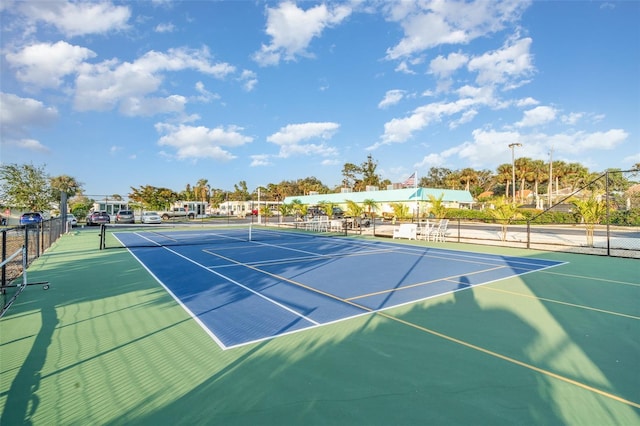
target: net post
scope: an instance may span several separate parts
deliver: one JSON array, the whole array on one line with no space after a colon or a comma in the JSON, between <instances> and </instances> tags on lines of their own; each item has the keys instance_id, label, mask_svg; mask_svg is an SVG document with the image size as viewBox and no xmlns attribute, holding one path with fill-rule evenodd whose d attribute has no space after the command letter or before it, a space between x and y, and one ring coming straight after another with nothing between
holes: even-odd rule
<instances>
[{"instance_id":1,"label":"net post","mask_svg":"<svg viewBox=\"0 0 640 426\"><path fill-rule=\"evenodd\" d=\"M99 240L100 238L99 245L99 249L102 250L105 248L105 237L106 229L105 224L101 224L100 227L100 233Z\"/></svg>"},{"instance_id":2,"label":"net post","mask_svg":"<svg viewBox=\"0 0 640 426\"><path fill-rule=\"evenodd\" d=\"M252 231L253 223L251 223L253 222L249 223L249 228L248 241L253 241L252 236Z\"/></svg>"}]
</instances>

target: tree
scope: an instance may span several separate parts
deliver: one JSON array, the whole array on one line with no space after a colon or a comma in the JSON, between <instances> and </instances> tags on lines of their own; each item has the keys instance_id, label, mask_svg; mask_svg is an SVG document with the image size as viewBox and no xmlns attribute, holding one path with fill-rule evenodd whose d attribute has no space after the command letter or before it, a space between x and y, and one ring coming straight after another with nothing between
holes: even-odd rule
<instances>
[{"instance_id":1,"label":"tree","mask_svg":"<svg viewBox=\"0 0 640 426\"><path fill-rule=\"evenodd\" d=\"M164 210L172 203L180 199L177 193L167 188L159 188L148 185L137 188L131 187L132 191L129 195L130 199L141 204L145 208L149 210Z\"/></svg>"},{"instance_id":2,"label":"tree","mask_svg":"<svg viewBox=\"0 0 640 426\"><path fill-rule=\"evenodd\" d=\"M490 213L494 218L501 226L501 241L506 241L507 231L508 224L514 220L520 217L517 207L514 203L505 202L503 199L499 199L496 204L494 209L489 210Z\"/></svg>"},{"instance_id":3,"label":"tree","mask_svg":"<svg viewBox=\"0 0 640 426\"><path fill-rule=\"evenodd\" d=\"M470 168L466 168L460 171L459 170L459 175L460 181L464 183L465 185L465 189L466 191L470 191L470 184L476 182L478 178L478 174L474 169Z\"/></svg>"},{"instance_id":4,"label":"tree","mask_svg":"<svg viewBox=\"0 0 640 426\"><path fill-rule=\"evenodd\" d=\"M361 216L364 210L364 207L355 202L351 200L346 200L347 208L347 214L352 217L356 218Z\"/></svg>"},{"instance_id":5,"label":"tree","mask_svg":"<svg viewBox=\"0 0 640 426\"><path fill-rule=\"evenodd\" d=\"M0 189L0 199L9 206L34 211L42 211L49 210L52 199L51 192L50 180L44 170L44 166L38 167L31 164L26 165L8 164L0 167L0 179L3 183Z\"/></svg>"},{"instance_id":6,"label":"tree","mask_svg":"<svg viewBox=\"0 0 640 426\"><path fill-rule=\"evenodd\" d=\"M61 176L54 177L50 179L50 185L52 189L52 197L57 200L60 201L61 192L65 192L69 198L73 197L81 191L82 184L72 177L67 175L59 175Z\"/></svg>"},{"instance_id":7,"label":"tree","mask_svg":"<svg viewBox=\"0 0 640 426\"><path fill-rule=\"evenodd\" d=\"M250 201L251 197L248 190L246 181L242 180L238 184L234 184L234 190L230 196L232 201Z\"/></svg>"},{"instance_id":8,"label":"tree","mask_svg":"<svg viewBox=\"0 0 640 426\"><path fill-rule=\"evenodd\" d=\"M430 206L429 209L430 213L437 218L441 219L446 217L446 208L443 203L444 193L437 198L433 195L429 195Z\"/></svg>"},{"instance_id":9,"label":"tree","mask_svg":"<svg viewBox=\"0 0 640 426\"><path fill-rule=\"evenodd\" d=\"M453 172L449 168L431 167L427 175L427 176L420 178L419 186L423 187L434 188L446 188L447 177Z\"/></svg>"},{"instance_id":10,"label":"tree","mask_svg":"<svg viewBox=\"0 0 640 426\"><path fill-rule=\"evenodd\" d=\"M511 164L504 163L498 166L497 170L498 174L496 178L498 182L505 182L505 196L508 198L510 195L510 187L512 180L512 172L513 168Z\"/></svg>"},{"instance_id":11,"label":"tree","mask_svg":"<svg viewBox=\"0 0 640 426\"><path fill-rule=\"evenodd\" d=\"M199 179L196 185L193 189L194 199L199 200L203 203L207 202L209 197L209 187L207 179Z\"/></svg>"},{"instance_id":12,"label":"tree","mask_svg":"<svg viewBox=\"0 0 640 426\"><path fill-rule=\"evenodd\" d=\"M342 170L342 174L343 178L342 183L344 188L353 188L356 184L357 180L357 176L361 173L361 169L356 165L352 163L345 163Z\"/></svg>"},{"instance_id":13,"label":"tree","mask_svg":"<svg viewBox=\"0 0 640 426\"><path fill-rule=\"evenodd\" d=\"M592 193L590 197L584 200L576 199L571 202L576 207L577 213L581 216L583 224L585 225L587 244L592 247L593 245L594 232L596 224L599 224L606 215L607 207L605 200L600 200Z\"/></svg>"},{"instance_id":14,"label":"tree","mask_svg":"<svg viewBox=\"0 0 640 426\"><path fill-rule=\"evenodd\" d=\"M368 211L369 216L373 217L378 208L378 204L376 203L374 199L365 199L363 202L363 206L367 208L367 213Z\"/></svg>"},{"instance_id":15,"label":"tree","mask_svg":"<svg viewBox=\"0 0 640 426\"><path fill-rule=\"evenodd\" d=\"M520 182L519 192L520 198L520 202L524 204L524 192L526 188L526 181L531 180L532 166L530 158L522 157L515 160L515 174L517 178Z\"/></svg>"},{"instance_id":16,"label":"tree","mask_svg":"<svg viewBox=\"0 0 640 426\"><path fill-rule=\"evenodd\" d=\"M376 174L377 165L377 161L373 160L372 156L373 155L369 154L366 161L362 164L360 168L362 175L362 187L371 186L379 186L380 182L380 178L378 174Z\"/></svg>"}]
</instances>

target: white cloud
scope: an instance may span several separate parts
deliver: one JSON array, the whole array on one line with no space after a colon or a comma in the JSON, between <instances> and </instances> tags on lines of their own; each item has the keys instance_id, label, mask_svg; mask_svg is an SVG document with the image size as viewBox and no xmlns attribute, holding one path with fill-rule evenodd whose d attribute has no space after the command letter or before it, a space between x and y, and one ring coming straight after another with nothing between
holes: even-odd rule
<instances>
[{"instance_id":1,"label":"white cloud","mask_svg":"<svg viewBox=\"0 0 640 426\"><path fill-rule=\"evenodd\" d=\"M478 84L483 85L492 84L490 85L500 84L508 88L516 87L526 82L525 78L529 77L534 71L532 60L532 55L530 54L531 38L525 38L507 42L503 48L472 58L469 62L468 67L469 71L478 73L476 80Z\"/></svg>"},{"instance_id":2,"label":"white cloud","mask_svg":"<svg viewBox=\"0 0 640 426\"><path fill-rule=\"evenodd\" d=\"M161 113L182 111L186 99L178 94L163 97L149 96L160 90L166 72L175 72L190 69L221 79L234 72L236 68L226 63L211 63L208 49L193 50L181 49L169 49L166 53L150 51L132 63L127 62L121 63L116 60L105 61L94 65L85 63L80 68L76 83L76 91L74 103L75 108L81 111L93 110L104 111L119 106L122 113L129 115L150 115Z\"/></svg>"},{"instance_id":3,"label":"white cloud","mask_svg":"<svg viewBox=\"0 0 640 426\"><path fill-rule=\"evenodd\" d=\"M467 55L459 53L452 53L445 57L440 55L431 61L429 67L429 72L435 75L439 78L447 78L457 70L466 65L469 59Z\"/></svg>"},{"instance_id":4,"label":"white cloud","mask_svg":"<svg viewBox=\"0 0 640 426\"><path fill-rule=\"evenodd\" d=\"M410 56L428 49L445 44L467 44L476 38L502 30L507 24L518 20L524 11L529 5L530 1L517 2L509 1L489 1L480 0L474 1L420 2L401 1L390 3L386 8L387 20L399 22L404 31L404 37L397 45L387 50L387 59L395 59Z\"/></svg>"},{"instance_id":5,"label":"white cloud","mask_svg":"<svg viewBox=\"0 0 640 426\"><path fill-rule=\"evenodd\" d=\"M540 106L524 112L523 119L515 124L518 127L529 127L542 125L550 122L555 120L558 111L554 108L546 106Z\"/></svg>"},{"instance_id":6,"label":"white cloud","mask_svg":"<svg viewBox=\"0 0 640 426\"><path fill-rule=\"evenodd\" d=\"M38 87L53 88L59 87L62 83L62 79L67 75L76 73L78 68L86 59L96 57L95 53L89 49L69 44L63 40L56 43L39 43L27 46L16 52L6 54L7 60L12 67L17 69L16 77L20 80Z\"/></svg>"},{"instance_id":7,"label":"white cloud","mask_svg":"<svg viewBox=\"0 0 640 426\"><path fill-rule=\"evenodd\" d=\"M250 166L253 167L264 166L268 166L273 164L270 160L270 156L266 154L258 154L256 155L251 155L250 157L252 161L251 162Z\"/></svg>"},{"instance_id":8,"label":"white cloud","mask_svg":"<svg viewBox=\"0 0 640 426\"><path fill-rule=\"evenodd\" d=\"M200 126L174 125L166 123L157 123L156 128L159 133L163 134L158 141L158 145L171 147L175 149L175 156L179 159L192 159L196 160L200 159L209 158L216 160L225 161L236 158L233 154L223 147L238 147L252 142L253 138L243 135L241 127L234 126L211 128Z\"/></svg>"},{"instance_id":9,"label":"white cloud","mask_svg":"<svg viewBox=\"0 0 640 426\"><path fill-rule=\"evenodd\" d=\"M561 119L563 123L570 125L574 125L584 117L584 113L578 112L580 113L570 113L562 116Z\"/></svg>"},{"instance_id":10,"label":"white cloud","mask_svg":"<svg viewBox=\"0 0 640 426\"><path fill-rule=\"evenodd\" d=\"M41 127L49 125L58 118L58 112L55 108L47 107L40 101L30 98L22 98L12 94L0 92L0 133L2 136L2 143L17 146L24 149L43 152L49 150L38 141L30 137L32 127Z\"/></svg>"},{"instance_id":11,"label":"white cloud","mask_svg":"<svg viewBox=\"0 0 640 426\"><path fill-rule=\"evenodd\" d=\"M242 84L245 91L249 92L254 89L258 82L257 76L255 72L248 70L243 70L238 80L243 83Z\"/></svg>"},{"instance_id":12,"label":"white cloud","mask_svg":"<svg viewBox=\"0 0 640 426\"><path fill-rule=\"evenodd\" d=\"M332 156L337 155L337 150L323 143L319 144L311 143L300 143L312 139L319 139L326 140L332 137L339 127L339 124L330 122L312 122L308 123L287 125L268 137L266 140L280 146L279 157L284 158L300 155L309 155Z\"/></svg>"},{"instance_id":13,"label":"white cloud","mask_svg":"<svg viewBox=\"0 0 640 426\"><path fill-rule=\"evenodd\" d=\"M396 90L391 90L387 91L383 100L378 104L378 108L383 109L396 104L401 101L404 97L406 92L403 90L394 89Z\"/></svg>"},{"instance_id":14,"label":"white cloud","mask_svg":"<svg viewBox=\"0 0 640 426\"><path fill-rule=\"evenodd\" d=\"M53 26L68 37L91 34L102 34L114 31L127 29L131 12L128 6L116 6L109 2L83 2L49 1L28 2L18 2L21 12L31 20L44 22Z\"/></svg>"},{"instance_id":15,"label":"white cloud","mask_svg":"<svg viewBox=\"0 0 640 426\"><path fill-rule=\"evenodd\" d=\"M162 24L158 24L155 28L155 32L160 33L170 33L174 31L175 30L175 26L171 23L160 23Z\"/></svg>"},{"instance_id":16,"label":"white cloud","mask_svg":"<svg viewBox=\"0 0 640 426\"><path fill-rule=\"evenodd\" d=\"M324 29L338 24L351 14L351 9L344 5L321 4L306 10L301 9L294 2L286 1L273 8L267 8L267 25L266 32L271 38L271 43L267 45L262 45L261 50L254 54L254 60L263 66L276 65L283 59L287 61L295 60L297 56L309 56L307 49L313 38L320 36Z\"/></svg>"},{"instance_id":17,"label":"white cloud","mask_svg":"<svg viewBox=\"0 0 640 426\"><path fill-rule=\"evenodd\" d=\"M384 124L384 133L381 137L380 141L368 147L369 150L376 149L383 145L394 143L402 143L412 137L413 133L419 131L433 123L439 122L444 118L457 114L462 113L467 110L478 104L484 103L486 100L478 100L470 98L465 98L452 102L438 102L425 105L415 109L409 116L402 118L395 118ZM473 116L466 116L467 120Z\"/></svg>"}]
</instances>

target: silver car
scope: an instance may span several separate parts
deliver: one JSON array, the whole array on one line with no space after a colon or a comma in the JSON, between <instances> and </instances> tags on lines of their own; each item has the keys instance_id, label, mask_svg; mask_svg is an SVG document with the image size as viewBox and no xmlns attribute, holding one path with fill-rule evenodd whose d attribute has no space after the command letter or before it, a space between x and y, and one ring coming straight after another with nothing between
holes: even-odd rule
<instances>
[{"instance_id":1,"label":"silver car","mask_svg":"<svg viewBox=\"0 0 640 426\"><path fill-rule=\"evenodd\" d=\"M143 213L141 218L141 222L147 224L157 224L162 223L162 219L158 213L156 212L149 211Z\"/></svg>"}]
</instances>

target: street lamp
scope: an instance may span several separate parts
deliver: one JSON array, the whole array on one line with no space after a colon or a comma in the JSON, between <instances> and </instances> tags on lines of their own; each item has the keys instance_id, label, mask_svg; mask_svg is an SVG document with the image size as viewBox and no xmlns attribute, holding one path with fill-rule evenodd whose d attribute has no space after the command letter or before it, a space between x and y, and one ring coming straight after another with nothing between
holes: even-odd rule
<instances>
[{"instance_id":1,"label":"street lamp","mask_svg":"<svg viewBox=\"0 0 640 426\"><path fill-rule=\"evenodd\" d=\"M522 143L512 143L507 146L511 149L512 157L512 201L515 205L516 196L514 195L516 194L515 187L515 159L514 148L517 147L522 147Z\"/></svg>"}]
</instances>

